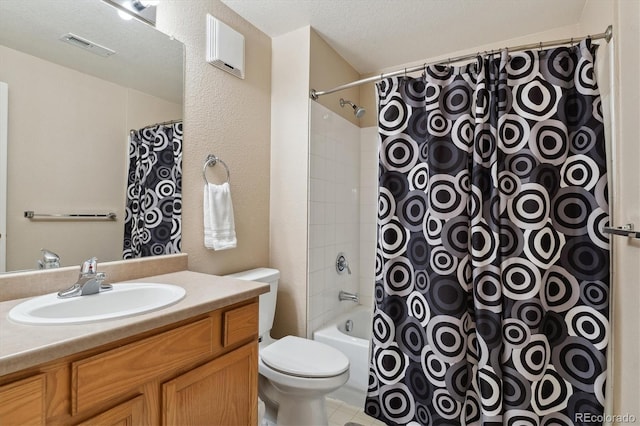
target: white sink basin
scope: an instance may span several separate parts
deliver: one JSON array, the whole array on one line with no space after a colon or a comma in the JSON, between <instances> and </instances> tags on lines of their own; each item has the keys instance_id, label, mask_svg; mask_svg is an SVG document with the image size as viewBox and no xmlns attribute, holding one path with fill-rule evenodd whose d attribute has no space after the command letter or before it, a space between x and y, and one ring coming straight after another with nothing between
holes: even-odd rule
<instances>
[{"instance_id":1,"label":"white sink basin","mask_svg":"<svg viewBox=\"0 0 640 426\"><path fill-rule=\"evenodd\" d=\"M81 324L136 315L166 307L177 302L183 298L186 292L182 287L167 284L149 283L122 283L113 285L113 290L103 292L93 295L64 298L58 298L57 293L53 293L32 298L12 308L8 315L9 319L18 323L33 325L60 325Z\"/></svg>"}]
</instances>

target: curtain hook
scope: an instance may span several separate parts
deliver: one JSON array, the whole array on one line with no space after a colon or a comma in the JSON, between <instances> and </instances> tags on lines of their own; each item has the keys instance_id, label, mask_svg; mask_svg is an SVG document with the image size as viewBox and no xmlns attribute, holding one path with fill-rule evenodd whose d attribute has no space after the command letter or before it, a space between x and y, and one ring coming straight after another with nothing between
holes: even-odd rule
<instances>
[{"instance_id":1,"label":"curtain hook","mask_svg":"<svg viewBox=\"0 0 640 426\"><path fill-rule=\"evenodd\" d=\"M539 51L542 51L542 41L540 41L539 44Z\"/></svg>"},{"instance_id":2,"label":"curtain hook","mask_svg":"<svg viewBox=\"0 0 640 426\"><path fill-rule=\"evenodd\" d=\"M407 70L408 69L404 68L404 77L406 80L407 76Z\"/></svg>"},{"instance_id":3,"label":"curtain hook","mask_svg":"<svg viewBox=\"0 0 640 426\"><path fill-rule=\"evenodd\" d=\"M570 41L570 46L573 47L574 45L574 38L572 37Z\"/></svg>"}]
</instances>

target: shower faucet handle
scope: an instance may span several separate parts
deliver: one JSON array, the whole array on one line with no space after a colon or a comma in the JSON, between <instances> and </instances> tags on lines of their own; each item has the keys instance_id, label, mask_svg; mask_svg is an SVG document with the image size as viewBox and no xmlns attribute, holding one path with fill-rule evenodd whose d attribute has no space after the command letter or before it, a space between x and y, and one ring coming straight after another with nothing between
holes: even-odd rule
<instances>
[{"instance_id":1,"label":"shower faucet handle","mask_svg":"<svg viewBox=\"0 0 640 426\"><path fill-rule=\"evenodd\" d=\"M336 270L339 274L343 274L345 270L345 268L349 275L352 273L347 260L344 253L340 252L337 257L336 262Z\"/></svg>"}]
</instances>

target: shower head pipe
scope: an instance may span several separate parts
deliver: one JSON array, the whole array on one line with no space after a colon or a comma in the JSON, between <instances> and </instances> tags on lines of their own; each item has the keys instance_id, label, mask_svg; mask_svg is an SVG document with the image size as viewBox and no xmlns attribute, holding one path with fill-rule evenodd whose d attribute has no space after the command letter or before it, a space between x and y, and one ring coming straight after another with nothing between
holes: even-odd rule
<instances>
[{"instance_id":1,"label":"shower head pipe","mask_svg":"<svg viewBox=\"0 0 640 426\"><path fill-rule=\"evenodd\" d=\"M354 114L356 118L361 118L366 112L365 108L357 106L352 102L351 101L340 98L340 106L343 107L347 104L351 105Z\"/></svg>"}]
</instances>

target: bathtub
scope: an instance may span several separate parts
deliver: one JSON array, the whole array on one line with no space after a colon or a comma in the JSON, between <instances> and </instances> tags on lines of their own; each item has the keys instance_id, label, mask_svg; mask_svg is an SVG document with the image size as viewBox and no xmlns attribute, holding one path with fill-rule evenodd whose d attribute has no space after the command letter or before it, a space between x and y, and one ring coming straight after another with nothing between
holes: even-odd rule
<instances>
[{"instance_id":1,"label":"bathtub","mask_svg":"<svg viewBox=\"0 0 640 426\"><path fill-rule=\"evenodd\" d=\"M371 331L371 311L362 305L358 305L348 312L339 316L331 323L327 324L313 333L313 340L327 344L343 352L348 358L350 362L350 378L344 386L328 396L358 407L363 407L368 385L368 377L369 347ZM353 325L351 331L347 332L347 321L351 321Z\"/></svg>"}]
</instances>

